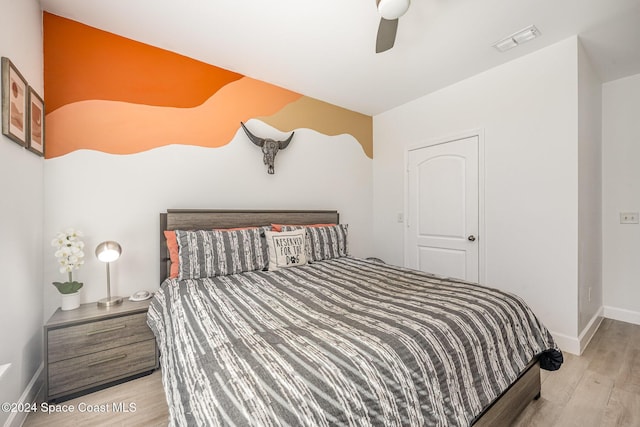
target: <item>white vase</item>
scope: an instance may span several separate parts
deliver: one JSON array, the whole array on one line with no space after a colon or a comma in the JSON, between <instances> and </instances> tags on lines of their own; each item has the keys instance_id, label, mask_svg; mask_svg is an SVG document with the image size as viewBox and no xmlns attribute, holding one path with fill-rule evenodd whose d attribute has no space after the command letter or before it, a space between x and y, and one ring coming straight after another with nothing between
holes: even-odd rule
<instances>
[{"instance_id":1,"label":"white vase","mask_svg":"<svg viewBox=\"0 0 640 427\"><path fill-rule=\"evenodd\" d=\"M76 291L75 293L67 294L61 294L62 299L61 306L61 310L66 311L75 309L80 306L80 292Z\"/></svg>"}]
</instances>

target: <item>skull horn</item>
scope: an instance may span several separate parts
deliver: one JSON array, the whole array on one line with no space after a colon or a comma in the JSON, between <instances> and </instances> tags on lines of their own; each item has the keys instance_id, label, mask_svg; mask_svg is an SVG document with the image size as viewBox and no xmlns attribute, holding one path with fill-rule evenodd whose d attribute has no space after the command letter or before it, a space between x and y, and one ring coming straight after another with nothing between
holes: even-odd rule
<instances>
[{"instance_id":1,"label":"skull horn","mask_svg":"<svg viewBox=\"0 0 640 427\"><path fill-rule=\"evenodd\" d=\"M279 143L279 149L283 149L287 148L287 147L291 141L295 132L292 132L291 134L286 140L282 141L278 141Z\"/></svg>"},{"instance_id":2,"label":"skull horn","mask_svg":"<svg viewBox=\"0 0 640 427\"><path fill-rule=\"evenodd\" d=\"M254 135L247 129L243 122L240 122L242 127L249 138L254 144L260 147L263 147L265 140Z\"/></svg>"}]
</instances>

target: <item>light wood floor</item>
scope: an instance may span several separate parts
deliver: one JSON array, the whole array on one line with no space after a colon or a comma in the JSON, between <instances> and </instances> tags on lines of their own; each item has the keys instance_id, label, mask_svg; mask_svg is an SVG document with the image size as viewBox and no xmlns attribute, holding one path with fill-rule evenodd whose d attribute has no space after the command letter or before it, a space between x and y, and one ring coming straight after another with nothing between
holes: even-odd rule
<instances>
[{"instance_id":1,"label":"light wood floor","mask_svg":"<svg viewBox=\"0 0 640 427\"><path fill-rule=\"evenodd\" d=\"M23 426L63 427L78 426L168 426L168 409L161 379L161 374L159 370L147 376L60 403L59 405L70 405L77 410L72 413L51 413L47 414L39 411L28 416ZM97 405L105 405L109 412L79 412L84 406L91 408ZM123 412L117 412L113 407L113 403L120 404L128 408L130 404L135 404L135 411ZM98 407L99 411L105 407Z\"/></svg>"},{"instance_id":2,"label":"light wood floor","mask_svg":"<svg viewBox=\"0 0 640 427\"><path fill-rule=\"evenodd\" d=\"M541 371L542 387L541 399L531 403L520 416L516 426L521 427L537 426L586 427L640 426L640 326L622 322L605 319L594 337L581 357L564 353L565 361L560 370L553 372Z\"/></svg>"},{"instance_id":3,"label":"light wood floor","mask_svg":"<svg viewBox=\"0 0 640 427\"><path fill-rule=\"evenodd\" d=\"M565 353L565 362L560 370L555 372L542 371L542 397L528 406L515 423L517 427L533 426L586 427L640 426L640 326L605 319L584 354L580 357ZM149 376L65 402L78 408L80 404L95 405L106 405L112 409L112 403L135 404L136 412L122 413L98 413L46 414L38 413L29 415L24 426L167 426L168 412L159 370Z\"/></svg>"}]
</instances>

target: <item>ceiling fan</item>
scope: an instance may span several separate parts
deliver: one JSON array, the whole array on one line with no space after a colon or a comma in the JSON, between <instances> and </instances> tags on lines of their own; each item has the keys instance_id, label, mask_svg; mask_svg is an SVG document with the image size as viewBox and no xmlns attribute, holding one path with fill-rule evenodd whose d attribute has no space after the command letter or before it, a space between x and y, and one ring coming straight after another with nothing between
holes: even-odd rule
<instances>
[{"instance_id":1,"label":"ceiling fan","mask_svg":"<svg viewBox=\"0 0 640 427\"><path fill-rule=\"evenodd\" d=\"M376 53L380 53L391 49L394 45L398 24L398 19L407 12L410 4L410 0L376 0L378 12L380 13L381 17L376 40Z\"/></svg>"}]
</instances>

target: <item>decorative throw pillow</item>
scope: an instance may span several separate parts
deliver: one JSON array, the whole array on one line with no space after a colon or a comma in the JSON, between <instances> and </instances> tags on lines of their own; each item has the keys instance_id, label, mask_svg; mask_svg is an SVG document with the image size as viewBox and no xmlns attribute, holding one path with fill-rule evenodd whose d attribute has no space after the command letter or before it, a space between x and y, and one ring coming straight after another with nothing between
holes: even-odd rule
<instances>
[{"instance_id":1,"label":"decorative throw pillow","mask_svg":"<svg viewBox=\"0 0 640 427\"><path fill-rule=\"evenodd\" d=\"M175 231L164 230L164 234L170 259L170 267L169 278L177 278L179 274L179 249L178 245Z\"/></svg>"},{"instance_id":2,"label":"decorative throw pillow","mask_svg":"<svg viewBox=\"0 0 640 427\"><path fill-rule=\"evenodd\" d=\"M266 228L261 227L236 230L206 230L188 231L176 230L176 236L179 248L179 269L178 280L194 279L234 274L249 271L265 269L268 265L268 256L266 244L262 236Z\"/></svg>"},{"instance_id":3,"label":"decorative throw pillow","mask_svg":"<svg viewBox=\"0 0 640 427\"><path fill-rule=\"evenodd\" d=\"M313 261L311 253L311 249L310 242L309 238L306 232L307 226L305 225L279 225L280 232L286 232L298 230L302 230L305 231L305 253L308 263L311 263ZM273 223L272 228L273 230Z\"/></svg>"},{"instance_id":4,"label":"decorative throw pillow","mask_svg":"<svg viewBox=\"0 0 640 427\"><path fill-rule=\"evenodd\" d=\"M306 232L307 244L307 254L310 262L325 260L341 257L348 256L348 224L339 224L331 226L310 227L300 226L283 226L281 230L286 231L288 230L304 228Z\"/></svg>"},{"instance_id":5,"label":"decorative throw pillow","mask_svg":"<svg viewBox=\"0 0 640 427\"><path fill-rule=\"evenodd\" d=\"M278 232L267 231L265 233L269 254L269 271L307 264L306 247L306 233L304 229Z\"/></svg>"}]
</instances>

